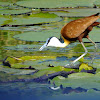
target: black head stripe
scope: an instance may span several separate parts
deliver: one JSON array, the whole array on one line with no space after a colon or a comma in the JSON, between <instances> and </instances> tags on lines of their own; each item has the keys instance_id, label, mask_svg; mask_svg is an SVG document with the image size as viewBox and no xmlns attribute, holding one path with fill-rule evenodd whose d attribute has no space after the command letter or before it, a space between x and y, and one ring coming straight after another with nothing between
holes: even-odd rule
<instances>
[{"instance_id":1,"label":"black head stripe","mask_svg":"<svg viewBox=\"0 0 100 100\"><path fill-rule=\"evenodd\" d=\"M60 41L62 43L64 43L64 41L62 37L60 36L59 42Z\"/></svg>"},{"instance_id":2,"label":"black head stripe","mask_svg":"<svg viewBox=\"0 0 100 100\"><path fill-rule=\"evenodd\" d=\"M46 42L47 44L47 46L50 41L52 37L51 37L49 38L48 38Z\"/></svg>"}]
</instances>

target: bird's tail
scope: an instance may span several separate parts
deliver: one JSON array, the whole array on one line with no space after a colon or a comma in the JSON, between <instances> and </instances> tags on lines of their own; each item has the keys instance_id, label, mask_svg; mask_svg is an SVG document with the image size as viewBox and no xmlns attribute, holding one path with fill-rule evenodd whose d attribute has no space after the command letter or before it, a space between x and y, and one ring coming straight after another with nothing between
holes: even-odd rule
<instances>
[{"instance_id":1,"label":"bird's tail","mask_svg":"<svg viewBox=\"0 0 100 100\"><path fill-rule=\"evenodd\" d=\"M97 14L91 15L92 16L98 16L100 13L95 13Z\"/></svg>"},{"instance_id":2,"label":"bird's tail","mask_svg":"<svg viewBox=\"0 0 100 100\"><path fill-rule=\"evenodd\" d=\"M93 16L98 16L100 13L98 13Z\"/></svg>"}]
</instances>

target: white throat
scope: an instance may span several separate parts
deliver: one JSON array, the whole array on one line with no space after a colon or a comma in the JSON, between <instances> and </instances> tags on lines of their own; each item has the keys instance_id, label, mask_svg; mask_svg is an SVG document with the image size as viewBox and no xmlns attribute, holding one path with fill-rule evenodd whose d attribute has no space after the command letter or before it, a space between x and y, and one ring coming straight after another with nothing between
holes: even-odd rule
<instances>
[{"instance_id":1,"label":"white throat","mask_svg":"<svg viewBox=\"0 0 100 100\"><path fill-rule=\"evenodd\" d=\"M60 47L66 47L67 45L65 42L63 43L60 42L59 39L55 38L57 37L52 37L52 38L49 42L47 46Z\"/></svg>"}]
</instances>

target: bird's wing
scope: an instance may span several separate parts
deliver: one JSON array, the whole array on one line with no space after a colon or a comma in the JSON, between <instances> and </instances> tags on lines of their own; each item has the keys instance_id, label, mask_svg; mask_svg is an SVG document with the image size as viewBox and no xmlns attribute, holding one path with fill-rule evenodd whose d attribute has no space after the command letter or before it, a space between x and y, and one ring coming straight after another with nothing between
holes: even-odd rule
<instances>
[{"instance_id":1,"label":"bird's wing","mask_svg":"<svg viewBox=\"0 0 100 100\"><path fill-rule=\"evenodd\" d=\"M62 28L61 33L64 38L76 38L82 33L92 24L99 18L100 18L100 16L91 16L87 17L79 19L72 21L67 24Z\"/></svg>"}]
</instances>

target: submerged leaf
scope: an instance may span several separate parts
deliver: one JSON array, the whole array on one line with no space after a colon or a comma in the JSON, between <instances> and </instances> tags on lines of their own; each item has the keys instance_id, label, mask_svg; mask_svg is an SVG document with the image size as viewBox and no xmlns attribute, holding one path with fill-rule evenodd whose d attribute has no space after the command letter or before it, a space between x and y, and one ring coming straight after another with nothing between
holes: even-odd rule
<instances>
[{"instance_id":1,"label":"submerged leaf","mask_svg":"<svg viewBox=\"0 0 100 100\"><path fill-rule=\"evenodd\" d=\"M83 69L88 70L93 70L93 67L89 66L87 65L89 64L83 63L82 63L79 68L79 72L81 72Z\"/></svg>"},{"instance_id":2,"label":"submerged leaf","mask_svg":"<svg viewBox=\"0 0 100 100\"><path fill-rule=\"evenodd\" d=\"M38 67L34 64L36 63L37 65L39 60L40 61L41 59L41 61L44 60L50 59L54 59L57 57L53 56L23 56L18 58L14 57L7 57L7 60L6 58L5 62L9 62L9 63L11 66L11 68L25 68L30 69L29 67L29 66L33 66L31 69L35 68L38 69ZM42 67L41 69L43 69ZM35 61L36 61L37 62L35 62ZM45 65L45 67L46 67L46 66ZM35 66L34 66L34 65L35 65Z\"/></svg>"},{"instance_id":3,"label":"submerged leaf","mask_svg":"<svg viewBox=\"0 0 100 100\"><path fill-rule=\"evenodd\" d=\"M78 60L81 62L85 61L84 60L84 57L83 56L82 58Z\"/></svg>"},{"instance_id":4,"label":"submerged leaf","mask_svg":"<svg viewBox=\"0 0 100 100\"><path fill-rule=\"evenodd\" d=\"M6 57L8 58L4 61L11 63L9 64L19 63L23 61L19 58L13 57Z\"/></svg>"},{"instance_id":5,"label":"submerged leaf","mask_svg":"<svg viewBox=\"0 0 100 100\"><path fill-rule=\"evenodd\" d=\"M90 89L94 87L95 88L97 88L99 86L100 89L99 83L98 86L93 85L97 83L93 82L95 78L94 75L94 74L85 73L81 72L82 73L74 73L69 75L68 78L62 79L58 78L60 77L56 77L52 80L51 81L51 82L55 82L56 87L57 86L60 86L62 83L63 87L70 87L74 88L81 87L86 89Z\"/></svg>"},{"instance_id":6,"label":"submerged leaf","mask_svg":"<svg viewBox=\"0 0 100 100\"><path fill-rule=\"evenodd\" d=\"M54 67L43 69L34 74L33 78L34 76L34 78L39 77L44 75L48 75L54 73L61 71L65 71L68 72L73 71L77 72L79 70L75 69L67 68L60 66L56 66L58 67Z\"/></svg>"}]
</instances>

